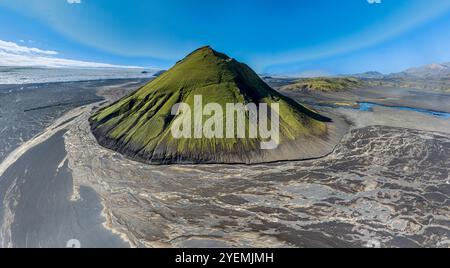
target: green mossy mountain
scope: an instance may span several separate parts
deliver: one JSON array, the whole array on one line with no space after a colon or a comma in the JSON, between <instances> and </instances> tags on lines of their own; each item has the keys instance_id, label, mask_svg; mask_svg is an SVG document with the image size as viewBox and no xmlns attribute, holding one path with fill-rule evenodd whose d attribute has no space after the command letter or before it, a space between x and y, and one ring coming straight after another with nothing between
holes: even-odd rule
<instances>
[{"instance_id":1,"label":"green mossy mountain","mask_svg":"<svg viewBox=\"0 0 450 268\"><path fill-rule=\"evenodd\" d=\"M191 53L169 70L133 93L93 114L90 121L93 134L101 145L119 152L135 160L153 164L196 163L243 163L247 164L287 160L315 158L328 153L328 145L336 140L330 126L330 120L282 95L271 88L248 66L208 47L203 47ZM171 113L172 107L178 103L185 103L193 107L195 95L202 95L204 105L211 103L219 103L225 111L226 103L278 103L280 108L280 146L275 150L261 150L260 143L264 140L260 138L250 139L186 138L176 139L172 137L171 126L176 118Z\"/></svg>"},{"instance_id":2,"label":"green mossy mountain","mask_svg":"<svg viewBox=\"0 0 450 268\"><path fill-rule=\"evenodd\" d=\"M318 91L331 92L347 90L356 89L364 87L367 84L363 81L354 77L319 77L317 78L305 78L294 81L292 84L285 86L280 90L285 91L292 91L307 90Z\"/></svg>"}]
</instances>

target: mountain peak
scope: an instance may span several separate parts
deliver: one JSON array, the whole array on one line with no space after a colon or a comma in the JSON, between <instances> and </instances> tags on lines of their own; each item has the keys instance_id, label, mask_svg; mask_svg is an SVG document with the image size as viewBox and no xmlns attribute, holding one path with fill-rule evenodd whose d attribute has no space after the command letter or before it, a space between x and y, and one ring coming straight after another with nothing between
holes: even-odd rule
<instances>
[{"instance_id":1,"label":"mountain peak","mask_svg":"<svg viewBox=\"0 0 450 268\"><path fill-rule=\"evenodd\" d=\"M182 61L185 61L191 59L191 58L200 57L206 58L206 57L210 56L222 59L223 60L233 60L225 54L219 52L213 49L211 46L207 45L199 48L195 50L186 56Z\"/></svg>"},{"instance_id":2,"label":"mountain peak","mask_svg":"<svg viewBox=\"0 0 450 268\"><path fill-rule=\"evenodd\" d=\"M214 51L214 50L210 45L206 45L204 46L203 46L195 50L194 51L194 52L199 51Z\"/></svg>"}]
</instances>

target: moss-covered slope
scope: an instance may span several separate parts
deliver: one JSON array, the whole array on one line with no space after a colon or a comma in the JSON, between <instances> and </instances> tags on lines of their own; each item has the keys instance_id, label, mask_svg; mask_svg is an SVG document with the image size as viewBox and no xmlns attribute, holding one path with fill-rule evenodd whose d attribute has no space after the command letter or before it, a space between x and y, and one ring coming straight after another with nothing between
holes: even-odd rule
<instances>
[{"instance_id":1,"label":"moss-covered slope","mask_svg":"<svg viewBox=\"0 0 450 268\"><path fill-rule=\"evenodd\" d=\"M344 90L357 89L365 86L365 83L361 80L357 78L351 77L319 77L317 78L305 78L297 80L293 83L282 88L283 91L313 90L314 91L327 91L325 92L334 91L340 91Z\"/></svg>"},{"instance_id":2,"label":"moss-covered slope","mask_svg":"<svg viewBox=\"0 0 450 268\"><path fill-rule=\"evenodd\" d=\"M316 157L323 153L322 147L329 139L328 119L279 94L262 81L255 72L246 65L238 62L221 53L215 51L209 47L203 47L193 52L169 70L132 94L107 107L100 110L90 118L93 133L101 145L124 154L131 158L148 163L162 164L177 163L253 163ZM172 107L177 103L185 103L193 107L195 94L203 97L203 104L216 103L221 105L225 111L227 103L280 103L280 137L281 145L275 150L260 150L261 138L250 139L226 138L200 139L190 138L174 139L171 132L171 126L176 118L171 113ZM204 115L204 121L209 118Z\"/></svg>"}]
</instances>

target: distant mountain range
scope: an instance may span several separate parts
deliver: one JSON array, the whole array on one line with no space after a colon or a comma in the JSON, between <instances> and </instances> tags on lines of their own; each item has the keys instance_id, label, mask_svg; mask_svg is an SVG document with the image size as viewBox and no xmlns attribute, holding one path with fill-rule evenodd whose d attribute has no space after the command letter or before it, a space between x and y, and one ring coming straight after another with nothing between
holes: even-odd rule
<instances>
[{"instance_id":1,"label":"distant mountain range","mask_svg":"<svg viewBox=\"0 0 450 268\"><path fill-rule=\"evenodd\" d=\"M376 87L395 88L418 89L436 91L450 92L450 63L446 63L438 64L434 63L415 68L411 68L401 72L389 74L384 74L375 71L371 71L363 73L348 75L340 75L333 77L299 78L284 82L272 85L279 85L282 91L313 90L326 91L336 91L354 89L365 87Z\"/></svg>"},{"instance_id":2,"label":"distant mountain range","mask_svg":"<svg viewBox=\"0 0 450 268\"><path fill-rule=\"evenodd\" d=\"M390 75L390 76L397 77L401 77L405 76L412 77L421 78L434 77L432 78L441 77L446 77L450 76L450 63L437 64L435 63L415 68L411 68L399 73L395 73Z\"/></svg>"},{"instance_id":3,"label":"distant mountain range","mask_svg":"<svg viewBox=\"0 0 450 268\"><path fill-rule=\"evenodd\" d=\"M369 85L374 86L407 88L411 88L427 90L450 92L450 63L442 63L440 64L434 63L419 67L411 68L401 72L385 75L378 72L368 72L360 74L351 75L351 77L355 77L366 81Z\"/></svg>"},{"instance_id":4,"label":"distant mountain range","mask_svg":"<svg viewBox=\"0 0 450 268\"><path fill-rule=\"evenodd\" d=\"M379 72L373 71L357 74L350 75L359 78L373 79L392 78L421 78L419 79L428 78L435 78L450 77L450 63L443 63L439 64L437 63L433 63L419 67L411 68L401 72L388 74L383 74Z\"/></svg>"}]
</instances>

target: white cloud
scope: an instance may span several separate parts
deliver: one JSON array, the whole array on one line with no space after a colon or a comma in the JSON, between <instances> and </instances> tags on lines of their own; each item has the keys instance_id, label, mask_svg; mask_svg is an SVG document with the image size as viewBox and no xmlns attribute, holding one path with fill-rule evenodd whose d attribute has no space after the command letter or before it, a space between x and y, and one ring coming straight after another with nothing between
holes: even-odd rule
<instances>
[{"instance_id":1,"label":"white cloud","mask_svg":"<svg viewBox=\"0 0 450 268\"><path fill-rule=\"evenodd\" d=\"M129 66L124 66L93 62L82 61L55 57L59 52L48 50L44 50L17 45L16 43L4 41L0 40L0 66L9 66L32 67L41 67L64 68L139 68L141 67Z\"/></svg>"},{"instance_id":2,"label":"white cloud","mask_svg":"<svg viewBox=\"0 0 450 268\"><path fill-rule=\"evenodd\" d=\"M35 48L26 47L17 45L16 43L4 41L0 40L0 52L11 53L11 54L32 55L54 55L59 54L55 51L48 51Z\"/></svg>"},{"instance_id":3,"label":"white cloud","mask_svg":"<svg viewBox=\"0 0 450 268\"><path fill-rule=\"evenodd\" d=\"M67 0L67 3L72 4L81 4L82 1L80 0Z\"/></svg>"}]
</instances>

